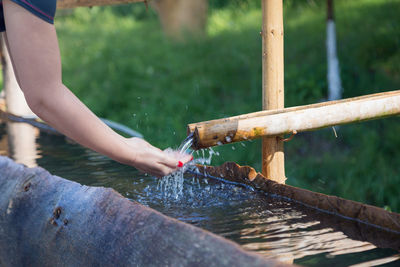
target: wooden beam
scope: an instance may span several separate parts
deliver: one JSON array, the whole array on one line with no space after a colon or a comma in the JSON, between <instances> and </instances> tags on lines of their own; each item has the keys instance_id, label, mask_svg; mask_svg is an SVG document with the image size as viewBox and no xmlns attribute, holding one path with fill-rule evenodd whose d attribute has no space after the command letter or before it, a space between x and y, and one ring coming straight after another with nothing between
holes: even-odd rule
<instances>
[{"instance_id":1,"label":"wooden beam","mask_svg":"<svg viewBox=\"0 0 400 267\"><path fill-rule=\"evenodd\" d=\"M52 266L56 265L77 266L274 266L288 266L254 253L246 251L233 242L204 230L168 217L152 209L125 198L110 188L85 186L51 175L42 168L27 168L5 157L0 157L0 266Z\"/></svg>"},{"instance_id":2,"label":"wooden beam","mask_svg":"<svg viewBox=\"0 0 400 267\"><path fill-rule=\"evenodd\" d=\"M96 6L109 5L122 4L138 2L148 2L144 0L58 0L57 3L57 8L59 9L63 9L81 7L87 7Z\"/></svg>"},{"instance_id":3,"label":"wooden beam","mask_svg":"<svg viewBox=\"0 0 400 267\"><path fill-rule=\"evenodd\" d=\"M244 114L239 115L226 118L218 119L207 121L195 123L188 124L187 127L188 134L194 131L196 127L207 127L211 125L216 124L226 123L229 121L239 120L257 117L261 117L285 112L301 110L314 108L337 104L342 103L346 103L350 101L367 100L367 99L393 96L397 96L400 91L396 90L394 91L390 91L372 94L355 97L351 98L332 101L327 102L323 102L312 104L300 106L291 107L282 109L261 111Z\"/></svg>"},{"instance_id":4,"label":"wooden beam","mask_svg":"<svg viewBox=\"0 0 400 267\"><path fill-rule=\"evenodd\" d=\"M332 126L345 124L386 117L400 114L400 90L387 92L346 99L276 110L257 112L234 117L193 124L188 124L188 132L195 132L194 147L198 149L206 147L258 138L266 136L275 136L296 132L308 131Z\"/></svg>"},{"instance_id":5,"label":"wooden beam","mask_svg":"<svg viewBox=\"0 0 400 267\"><path fill-rule=\"evenodd\" d=\"M262 0L262 12L263 16L262 31L262 66L263 110L270 110L284 108L284 68L283 39L284 35L283 20L283 8L282 0ZM280 138L272 137L273 138L265 137L262 141L262 172L264 176L280 183L284 183L286 179L284 165L284 152L283 143Z\"/></svg>"}]
</instances>

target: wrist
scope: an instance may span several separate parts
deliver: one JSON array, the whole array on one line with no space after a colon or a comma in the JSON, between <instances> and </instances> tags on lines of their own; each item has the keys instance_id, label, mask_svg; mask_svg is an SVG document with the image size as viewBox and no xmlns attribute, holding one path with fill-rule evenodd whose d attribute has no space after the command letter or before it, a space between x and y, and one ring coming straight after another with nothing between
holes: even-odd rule
<instances>
[{"instance_id":1,"label":"wrist","mask_svg":"<svg viewBox=\"0 0 400 267\"><path fill-rule=\"evenodd\" d=\"M113 154L114 154L112 158L114 160L120 163L128 165L135 165L135 164L137 160L137 151L136 151L130 146L128 142L128 138L122 137L124 136L119 136L118 144Z\"/></svg>"}]
</instances>

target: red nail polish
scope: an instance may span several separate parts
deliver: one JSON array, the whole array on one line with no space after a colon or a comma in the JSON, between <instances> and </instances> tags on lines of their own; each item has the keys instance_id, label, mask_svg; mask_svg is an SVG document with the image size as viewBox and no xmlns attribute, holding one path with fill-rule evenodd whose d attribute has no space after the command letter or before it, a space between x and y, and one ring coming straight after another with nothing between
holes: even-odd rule
<instances>
[{"instance_id":1,"label":"red nail polish","mask_svg":"<svg viewBox=\"0 0 400 267\"><path fill-rule=\"evenodd\" d=\"M177 166L179 167L183 167L183 163L180 161L179 161Z\"/></svg>"},{"instance_id":2,"label":"red nail polish","mask_svg":"<svg viewBox=\"0 0 400 267\"><path fill-rule=\"evenodd\" d=\"M192 155L190 161L192 161L194 159Z\"/></svg>"}]
</instances>

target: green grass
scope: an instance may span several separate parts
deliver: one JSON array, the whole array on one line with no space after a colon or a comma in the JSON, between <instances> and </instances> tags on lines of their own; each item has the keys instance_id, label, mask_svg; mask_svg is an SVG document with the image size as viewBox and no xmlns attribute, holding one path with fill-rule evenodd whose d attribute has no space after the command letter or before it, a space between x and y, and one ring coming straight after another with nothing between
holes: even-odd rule
<instances>
[{"instance_id":1,"label":"green grass","mask_svg":"<svg viewBox=\"0 0 400 267\"><path fill-rule=\"evenodd\" d=\"M154 12L145 13L141 7L130 7L77 9L69 16L59 16L56 23L62 52L64 81L97 115L121 122L139 131L152 143L162 148L177 147L186 135L185 124L261 110L261 41L260 37L261 13L259 5L237 2L210 10L207 37L179 43L170 42L164 37ZM329 129L299 135L286 145L286 173L290 184L383 207L388 206L395 211L400 211L399 191L397 186L400 182L400 123L399 117L339 127L337 139ZM400 13L400 1L368 0L348 1L336 0L336 11L339 59L345 98L382 91L400 89L400 25L398 17ZM321 4L295 4L289 0L285 7L285 98L286 106L314 103L323 100L327 95L325 44L325 7ZM225 161L233 161L260 169L260 141L254 141L216 148L222 155L213 162L219 164Z\"/></svg>"}]
</instances>

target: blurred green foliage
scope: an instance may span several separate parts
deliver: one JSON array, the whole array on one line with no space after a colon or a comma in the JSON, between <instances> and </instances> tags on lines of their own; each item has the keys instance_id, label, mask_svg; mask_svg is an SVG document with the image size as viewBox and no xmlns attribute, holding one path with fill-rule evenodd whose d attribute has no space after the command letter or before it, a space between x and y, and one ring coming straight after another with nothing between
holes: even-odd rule
<instances>
[{"instance_id":1,"label":"blurred green foliage","mask_svg":"<svg viewBox=\"0 0 400 267\"><path fill-rule=\"evenodd\" d=\"M186 135L185 124L261 110L261 40L260 36L261 16L259 1L210 1L208 35L202 39L176 43L167 40L162 33L154 11L145 11L144 5L139 4L110 7L78 8L69 16L59 16L56 23L62 52L64 81L96 114L125 124L143 133L150 142L162 148L177 147ZM286 173L290 184L367 203L400 211L399 185L400 181L400 128L399 117L387 119L344 126L337 129L339 138L335 138L331 129L299 134L286 145ZM370 93L400 89L400 1L373 0L341 1L336 0L338 51L345 98ZM285 96L286 106L302 105L321 101L327 96L325 41L325 10L324 1L310 1L285 1ZM222 154L213 164L232 161L253 166L260 171L260 140L214 148Z\"/></svg>"}]
</instances>

